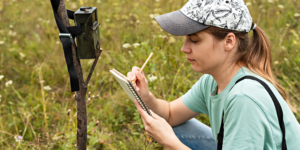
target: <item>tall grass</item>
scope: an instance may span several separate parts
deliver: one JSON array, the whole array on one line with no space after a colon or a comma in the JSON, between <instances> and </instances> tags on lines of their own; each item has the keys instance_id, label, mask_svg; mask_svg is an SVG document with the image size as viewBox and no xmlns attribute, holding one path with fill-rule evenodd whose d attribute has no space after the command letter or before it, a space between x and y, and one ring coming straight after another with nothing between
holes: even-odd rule
<instances>
[{"instance_id":1,"label":"tall grass","mask_svg":"<svg viewBox=\"0 0 300 150\"><path fill-rule=\"evenodd\" d=\"M189 90L194 83L202 76L193 71L189 63L185 61L185 55L179 51L183 43L183 37L171 36L162 30L152 17L158 14L162 14L180 9L187 1L166 0L148 0L140 1L118 0L66 0L66 7L72 10L76 10L81 6L96 6L98 10L98 16L100 27L101 46L104 50L96 67L88 88L91 92L89 101L87 105L88 127L88 149L163 149L157 144L152 142L145 136L142 123L133 103L129 99L109 72L109 68L114 68L125 74L130 71L132 66L141 66L151 51L155 53L144 70L147 75L156 76L156 80L149 82L149 87L155 96L170 101L180 96ZM54 19L50 1L29 0L1 0L0 5L0 136L0 149L72 149L76 148L76 102L71 92L67 69L63 54L63 50L58 37L58 31ZM271 41L273 52L273 68L277 78L288 93L291 103L298 111L295 115L300 122L299 108L300 104L300 63L299 42L300 6L299 0L245 0L255 23L264 29ZM91 60L82 60L84 75L86 77L92 62ZM209 125L208 116L200 115L198 119ZM132 46L128 48L122 47L126 42Z\"/></svg>"}]
</instances>

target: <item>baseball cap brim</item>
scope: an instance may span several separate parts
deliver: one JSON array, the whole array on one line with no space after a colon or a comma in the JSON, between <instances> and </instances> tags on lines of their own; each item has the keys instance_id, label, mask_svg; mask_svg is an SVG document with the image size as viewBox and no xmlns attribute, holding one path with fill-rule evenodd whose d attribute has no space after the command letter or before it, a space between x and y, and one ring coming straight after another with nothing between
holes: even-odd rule
<instances>
[{"instance_id":1,"label":"baseball cap brim","mask_svg":"<svg viewBox=\"0 0 300 150\"><path fill-rule=\"evenodd\" d=\"M181 36L185 35L189 35L200 31L205 29L209 27L209 26L202 24L191 19L186 16L179 10L177 11L176 11L162 15L155 17L156 20L161 27L167 32L173 35Z\"/></svg>"}]
</instances>

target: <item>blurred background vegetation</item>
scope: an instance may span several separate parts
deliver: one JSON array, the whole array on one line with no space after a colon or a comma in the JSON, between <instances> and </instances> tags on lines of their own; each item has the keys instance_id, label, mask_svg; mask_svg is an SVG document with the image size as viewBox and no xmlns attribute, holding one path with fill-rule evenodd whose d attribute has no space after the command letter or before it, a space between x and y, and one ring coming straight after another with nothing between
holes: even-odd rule
<instances>
[{"instance_id":1,"label":"blurred background vegetation","mask_svg":"<svg viewBox=\"0 0 300 150\"><path fill-rule=\"evenodd\" d=\"M180 9L188 0L145 0L141 1L123 0L65 0L66 7L71 10L76 10L82 6L94 6L98 8L98 17L100 24L101 47L104 49L88 87L90 94L87 104L88 126L88 149L163 149L160 145L152 142L145 136L143 126L139 116L133 104L109 72L109 68L114 68L125 74L134 66L141 66L152 51L154 54L144 71L147 75L150 89L155 96L170 101L184 94L203 75L193 71L180 49L185 37L176 37L164 32L154 20L155 16ZM68 74L61 44L58 37L58 32L49 0L0 0L0 149L76 149L76 102L71 92ZM298 111L295 115L300 121L300 46L299 38L300 34L300 4L298 0L245 0L255 23L265 30L272 44L273 68L275 75L288 93L291 103ZM94 60L82 60L85 78ZM209 120L207 116L201 115L196 118L209 125Z\"/></svg>"}]
</instances>

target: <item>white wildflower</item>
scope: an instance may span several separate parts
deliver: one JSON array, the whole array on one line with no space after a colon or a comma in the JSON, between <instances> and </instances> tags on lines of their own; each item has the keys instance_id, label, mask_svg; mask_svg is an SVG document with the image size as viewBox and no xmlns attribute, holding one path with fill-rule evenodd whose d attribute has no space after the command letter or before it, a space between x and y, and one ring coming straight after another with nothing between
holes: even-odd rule
<instances>
[{"instance_id":1,"label":"white wildflower","mask_svg":"<svg viewBox=\"0 0 300 150\"><path fill-rule=\"evenodd\" d=\"M43 87L45 91L46 89L47 91L51 90L51 87L49 86L45 86Z\"/></svg>"},{"instance_id":2,"label":"white wildflower","mask_svg":"<svg viewBox=\"0 0 300 150\"><path fill-rule=\"evenodd\" d=\"M11 30L8 32L9 37L10 36L16 36L17 33Z\"/></svg>"},{"instance_id":3,"label":"white wildflower","mask_svg":"<svg viewBox=\"0 0 300 150\"><path fill-rule=\"evenodd\" d=\"M283 9L284 7L284 6L280 4L279 6L278 4L278 8Z\"/></svg>"},{"instance_id":4,"label":"white wildflower","mask_svg":"<svg viewBox=\"0 0 300 150\"><path fill-rule=\"evenodd\" d=\"M269 3L273 3L273 0L268 0Z\"/></svg>"},{"instance_id":5,"label":"white wildflower","mask_svg":"<svg viewBox=\"0 0 300 150\"><path fill-rule=\"evenodd\" d=\"M300 14L299 13L295 13L294 16L296 17L300 17Z\"/></svg>"},{"instance_id":6,"label":"white wildflower","mask_svg":"<svg viewBox=\"0 0 300 150\"><path fill-rule=\"evenodd\" d=\"M18 136L14 136L15 141L19 143L21 142L23 137L20 135Z\"/></svg>"},{"instance_id":7,"label":"white wildflower","mask_svg":"<svg viewBox=\"0 0 300 150\"><path fill-rule=\"evenodd\" d=\"M275 61L274 62L275 65L279 64L279 61L277 60Z\"/></svg>"},{"instance_id":8,"label":"white wildflower","mask_svg":"<svg viewBox=\"0 0 300 150\"><path fill-rule=\"evenodd\" d=\"M131 51L128 51L128 52L130 56L130 57L134 57L134 56Z\"/></svg>"},{"instance_id":9,"label":"white wildflower","mask_svg":"<svg viewBox=\"0 0 300 150\"><path fill-rule=\"evenodd\" d=\"M127 48L126 49L131 47L132 46L128 43L126 43L122 45L123 48Z\"/></svg>"},{"instance_id":10,"label":"white wildflower","mask_svg":"<svg viewBox=\"0 0 300 150\"><path fill-rule=\"evenodd\" d=\"M25 56L26 57L27 56L23 53L21 51L19 54L22 60Z\"/></svg>"},{"instance_id":11,"label":"white wildflower","mask_svg":"<svg viewBox=\"0 0 300 150\"><path fill-rule=\"evenodd\" d=\"M141 45L139 43L136 43L132 44L134 48L139 47Z\"/></svg>"},{"instance_id":12,"label":"white wildflower","mask_svg":"<svg viewBox=\"0 0 300 150\"><path fill-rule=\"evenodd\" d=\"M4 75L0 75L0 82L4 77Z\"/></svg>"},{"instance_id":13,"label":"white wildflower","mask_svg":"<svg viewBox=\"0 0 300 150\"><path fill-rule=\"evenodd\" d=\"M59 43L60 45L60 41L56 41L57 46Z\"/></svg>"},{"instance_id":14,"label":"white wildflower","mask_svg":"<svg viewBox=\"0 0 300 150\"><path fill-rule=\"evenodd\" d=\"M13 28L14 26L13 25L9 25L9 28Z\"/></svg>"},{"instance_id":15,"label":"white wildflower","mask_svg":"<svg viewBox=\"0 0 300 150\"><path fill-rule=\"evenodd\" d=\"M246 2L247 7L248 6L252 5L252 3L250 2Z\"/></svg>"},{"instance_id":16,"label":"white wildflower","mask_svg":"<svg viewBox=\"0 0 300 150\"><path fill-rule=\"evenodd\" d=\"M0 103L1 101L2 96L0 94Z\"/></svg>"},{"instance_id":17,"label":"white wildflower","mask_svg":"<svg viewBox=\"0 0 300 150\"><path fill-rule=\"evenodd\" d=\"M148 16L152 19L156 17L157 16L159 16L159 14L157 13L153 14L151 14Z\"/></svg>"},{"instance_id":18,"label":"white wildflower","mask_svg":"<svg viewBox=\"0 0 300 150\"><path fill-rule=\"evenodd\" d=\"M159 2L161 0L156 0L154 1Z\"/></svg>"},{"instance_id":19,"label":"white wildflower","mask_svg":"<svg viewBox=\"0 0 300 150\"><path fill-rule=\"evenodd\" d=\"M10 86L13 82L14 81L10 80L6 82L5 85L6 87Z\"/></svg>"},{"instance_id":20,"label":"white wildflower","mask_svg":"<svg viewBox=\"0 0 300 150\"><path fill-rule=\"evenodd\" d=\"M50 20L43 20L44 23L49 24L50 22Z\"/></svg>"},{"instance_id":21,"label":"white wildflower","mask_svg":"<svg viewBox=\"0 0 300 150\"><path fill-rule=\"evenodd\" d=\"M168 41L171 45L172 44L176 42L175 38L172 36L171 36Z\"/></svg>"},{"instance_id":22,"label":"white wildflower","mask_svg":"<svg viewBox=\"0 0 300 150\"><path fill-rule=\"evenodd\" d=\"M157 37L163 38L167 38L167 36L165 35L160 35Z\"/></svg>"},{"instance_id":23,"label":"white wildflower","mask_svg":"<svg viewBox=\"0 0 300 150\"><path fill-rule=\"evenodd\" d=\"M151 82L155 81L157 78L157 76L151 75L149 73L148 78L148 80Z\"/></svg>"},{"instance_id":24,"label":"white wildflower","mask_svg":"<svg viewBox=\"0 0 300 150\"><path fill-rule=\"evenodd\" d=\"M156 22L158 21L153 20L150 22L155 25L159 24Z\"/></svg>"},{"instance_id":25,"label":"white wildflower","mask_svg":"<svg viewBox=\"0 0 300 150\"><path fill-rule=\"evenodd\" d=\"M5 43L4 41L0 41L0 45L1 45Z\"/></svg>"}]
</instances>

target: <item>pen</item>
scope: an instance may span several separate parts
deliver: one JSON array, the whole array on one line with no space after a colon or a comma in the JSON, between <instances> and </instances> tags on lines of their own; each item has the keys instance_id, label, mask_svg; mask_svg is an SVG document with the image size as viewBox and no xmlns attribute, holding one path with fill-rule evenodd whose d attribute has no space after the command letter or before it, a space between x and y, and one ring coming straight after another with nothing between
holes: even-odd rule
<instances>
[{"instance_id":1,"label":"pen","mask_svg":"<svg viewBox=\"0 0 300 150\"><path fill-rule=\"evenodd\" d=\"M141 73L142 71L145 67L148 62L149 61L153 54L153 52L151 52L145 63L143 65L140 71ZM137 79L136 77L132 82L134 83Z\"/></svg>"}]
</instances>

